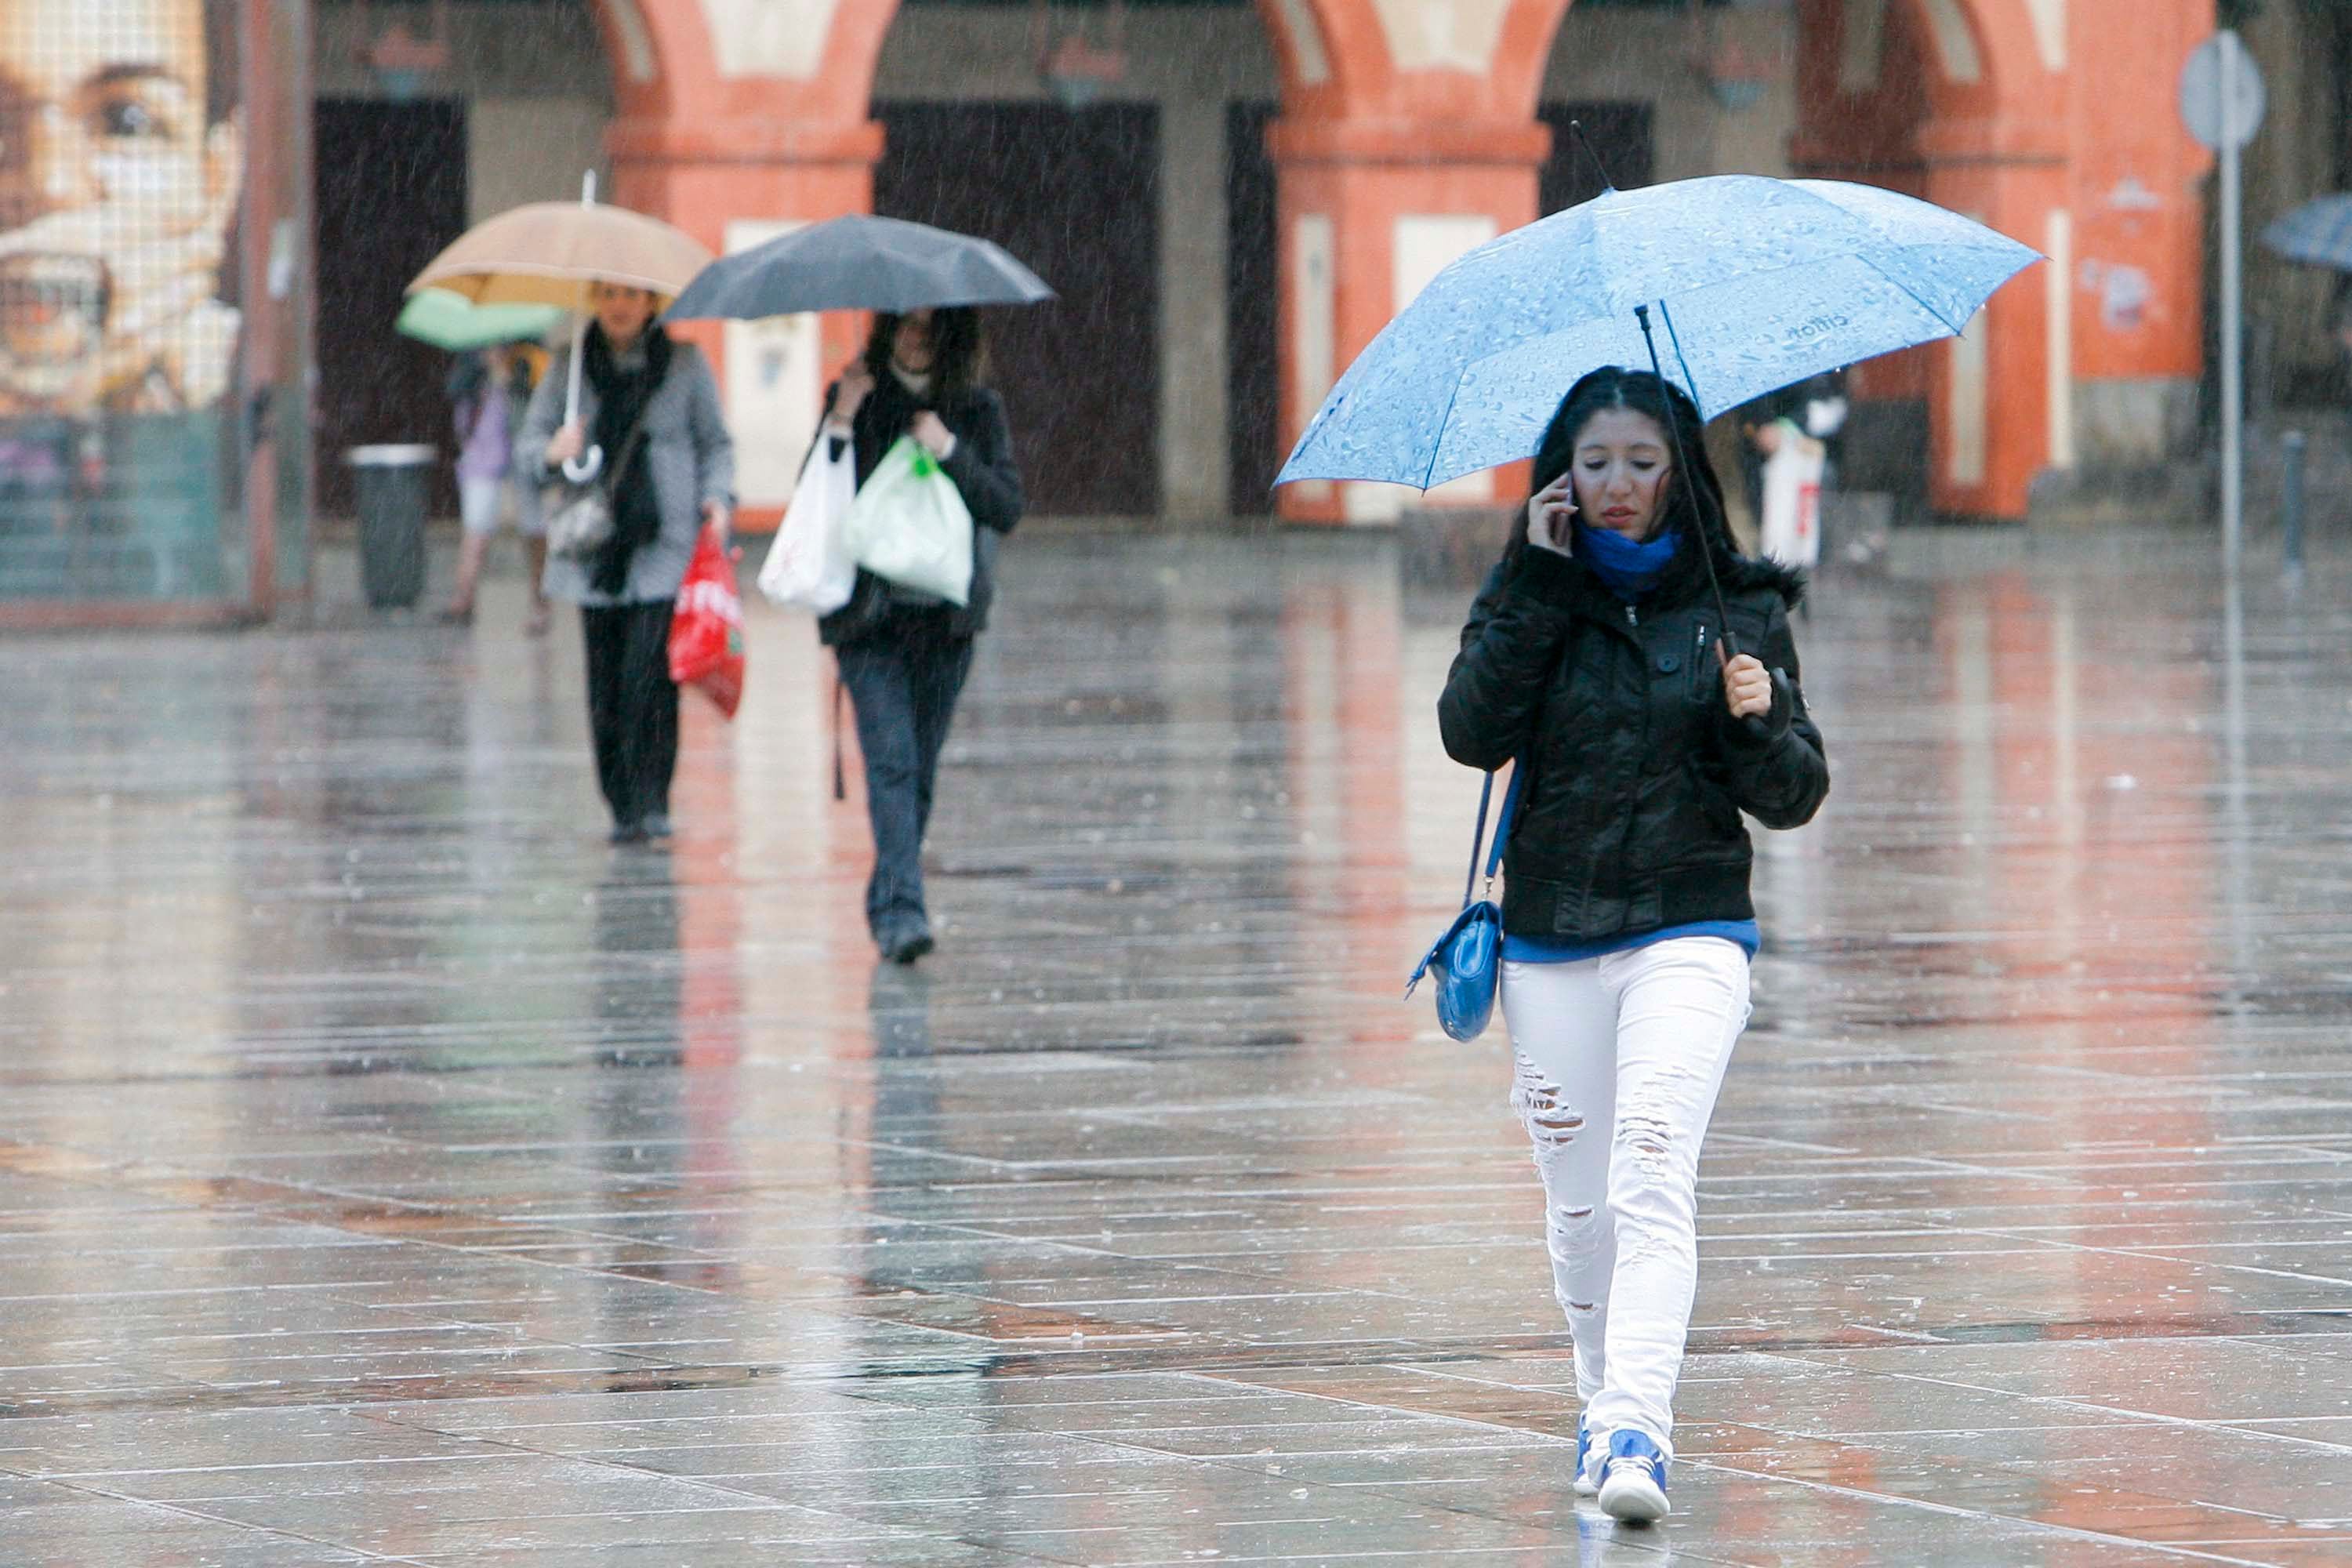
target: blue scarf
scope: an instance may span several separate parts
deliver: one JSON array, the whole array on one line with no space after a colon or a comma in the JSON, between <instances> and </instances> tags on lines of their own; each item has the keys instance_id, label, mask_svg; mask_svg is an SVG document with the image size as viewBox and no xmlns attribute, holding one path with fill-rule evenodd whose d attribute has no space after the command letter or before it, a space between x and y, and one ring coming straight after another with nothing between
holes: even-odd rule
<instances>
[{"instance_id":1,"label":"blue scarf","mask_svg":"<svg viewBox=\"0 0 2352 1568\"><path fill-rule=\"evenodd\" d=\"M1573 551L1617 597L1629 604L1652 592L1672 563L1678 550L1679 529L1669 530L1644 542L1637 542L1612 531L1595 529L1580 521L1574 523Z\"/></svg>"}]
</instances>

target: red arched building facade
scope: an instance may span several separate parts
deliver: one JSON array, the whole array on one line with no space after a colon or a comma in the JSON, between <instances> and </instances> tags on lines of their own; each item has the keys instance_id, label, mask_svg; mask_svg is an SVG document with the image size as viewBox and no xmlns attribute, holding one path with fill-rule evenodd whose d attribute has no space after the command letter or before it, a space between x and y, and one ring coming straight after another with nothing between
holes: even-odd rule
<instances>
[{"instance_id":1,"label":"red arched building facade","mask_svg":"<svg viewBox=\"0 0 2352 1568\"><path fill-rule=\"evenodd\" d=\"M2201 154L2180 129L2173 95L2180 62L2213 24L2210 0L1801 0L1800 129L1790 153L1801 171L1894 184L1972 215L2051 256L2000 293L1967 338L1876 363L1862 375L1863 395L1923 401L1930 414L1931 501L1948 514L2022 518L2036 477L2101 455L2158 456L2201 363ZM1280 67L1283 110L1269 137L1280 180L1280 334L1285 436L1295 434L1335 376L1437 264L1474 242L1534 219L1549 135L1534 112L1563 0L1257 0ZM731 218L813 219L868 208L883 132L870 118L873 75L898 0L595 0L620 109L608 136L616 201L667 216L716 246ZM1343 521L1351 514L1344 487L1297 486L1281 497L1286 516ZM828 353L846 357L855 323L828 321Z\"/></svg>"}]
</instances>

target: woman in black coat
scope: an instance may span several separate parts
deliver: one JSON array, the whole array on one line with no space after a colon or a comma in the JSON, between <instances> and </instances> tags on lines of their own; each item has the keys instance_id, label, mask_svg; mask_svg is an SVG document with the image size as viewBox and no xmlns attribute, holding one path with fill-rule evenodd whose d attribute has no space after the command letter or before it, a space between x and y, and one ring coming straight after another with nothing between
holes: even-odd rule
<instances>
[{"instance_id":1,"label":"woman in black coat","mask_svg":"<svg viewBox=\"0 0 2352 1568\"><path fill-rule=\"evenodd\" d=\"M910 964L933 949L920 864L940 752L993 597L997 542L1020 521L1025 500L1001 398L977 381L982 355L978 313L968 308L877 315L863 360L831 390L822 438L854 445L856 479L861 487L901 437L911 437L936 458L962 498L975 525L973 580L965 607L859 573L850 602L820 623L820 638L834 649L855 710L877 856L866 899L869 928L881 952L893 962Z\"/></svg>"},{"instance_id":2,"label":"woman in black coat","mask_svg":"<svg viewBox=\"0 0 2352 1568\"><path fill-rule=\"evenodd\" d=\"M1822 738L1804 708L1788 612L1802 590L1794 573L1735 553L1695 406L1654 374L1608 368L1580 380L1558 409L1535 458L1535 495L1472 610L1439 707L1444 744L1455 760L1486 771L1517 763L1507 834L1502 1002L1517 1059L1513 1104L1529 1134L1542 1183L1556 1294L1574 1337L1581 1414L1577 1487L1621 1521L1649 1522L1665 1515L1672 1405L1696 1281L1695 1189L1699 1146L1748 1006L1748 963L1759 944L1744 813L1774 828L1811 819L1829 787ZM1730 626L1707 584L1711 558Z\"/></svg>"}]
</instances>

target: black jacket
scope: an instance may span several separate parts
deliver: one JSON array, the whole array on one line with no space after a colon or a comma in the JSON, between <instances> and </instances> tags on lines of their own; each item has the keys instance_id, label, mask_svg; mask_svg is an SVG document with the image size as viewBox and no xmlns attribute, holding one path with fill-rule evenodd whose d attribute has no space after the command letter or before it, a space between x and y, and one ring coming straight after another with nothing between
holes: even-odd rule
<instances>
[{"instance_id":1,"label":"black jacket","mask_svg":"<svg viewBox=\"0 0 2352 1568\"><path fill-rule=\"evenodd\" d=\"M1505 931L1513 934L1590 942L1696 921L1751 920L1750 847L1741 810L1773 828L1797 827L1813 816L1830 785L1822 737L1806 712L1787 611L1802 595L1801 577L1771 563L1735 558L1723 565L1723 589L1738 647L1775 671L1773 710L1767 720L1734 721L1727 710L1716 647L1722 631L1710 595L1660 591L1635 609L1619 601L1581 561L1532 546L1496 568L1474 605L1438 708L1444 747L1457 763L1489 771L1521 757L1530 771L1506 851Z\"/></svg>"},{"instance_id":2,"label":"black jacket","mask_svg":"<svg viewBox=\"0 0 2352 1568\"><path fill-rule=\"evenodd\" d=\"M997 542L1015 527L1024 512L1025 497L1002 401L994 392L982 386L927 399L911 393L894 374L884 374L852 421L856 481L861 487L923 408L929 407L956 437L955 446L941 466L957 488L975 522L973 580L967 606L946 608L947 630L951 637L971 637L984 629L992 600ZM861 569L850 602L818 624L822 643L838 647L887 631L891 606L887 584Z\"/></svg>"}]
</instances>

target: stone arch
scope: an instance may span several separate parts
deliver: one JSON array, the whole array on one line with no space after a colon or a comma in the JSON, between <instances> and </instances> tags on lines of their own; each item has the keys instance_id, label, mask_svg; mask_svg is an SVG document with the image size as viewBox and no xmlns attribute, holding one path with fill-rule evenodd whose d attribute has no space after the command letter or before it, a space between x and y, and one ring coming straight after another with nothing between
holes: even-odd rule
<instances>
[{"instance_id":1,"label":"stone arch","mask_svg":"<svg viewBox=\"0 0 2352 1568\"><path fill-rule=\"evenodd\" d=\"M1798 172L1891 185L1968 214L2044 249L2059 231L2071 150L2064 117L2064 12L2071 0L1801 0L1799 122L1790 153ZM1908 405L1925 410L1928 502L1945 513L2021 518L2035 475L2070 459L2064 281L2038 268L2004 288L1961 339L1873 363L1858 374L1857 390L1871 413Z\"/></svg>"},{"instance_id":2,"label":"stone arch","mask_svg":"<svg viewBox=\"0 0 2352 1568\"><path fill-rule=\"evenodd\" d=\"M745 219L816 217L872 208L872 172L884 149L881 127L872 120L872 93L900 0L591 0L613 71L619 112L605 139L613 165L612 199L671 218L718 249L748 234ZM1255 0L1254 11L1268 39L1285 120L1347 125L1358 119L1359 86L1389 72L1374 12L1396 0ZM835 364L853 352L858 323L839 315L823 321L819 357ZM687 328L724 363L732 329Z\"/></svg>"}]
</instances>

